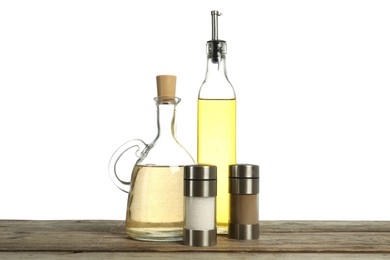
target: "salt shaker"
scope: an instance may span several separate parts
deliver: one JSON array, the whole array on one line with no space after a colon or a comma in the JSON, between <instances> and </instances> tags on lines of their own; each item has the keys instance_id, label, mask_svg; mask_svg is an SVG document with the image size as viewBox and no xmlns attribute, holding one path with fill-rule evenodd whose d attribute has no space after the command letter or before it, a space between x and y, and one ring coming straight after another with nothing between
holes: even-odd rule
<instances>
[{"instance_id":1,"label":"salt shaker","mask_svg":"<svg viewBox=\"0 0 390 260\"><path fill-rule=\"evenodd\" d=\"M215 245L217 240L216 219L216 206L217 184L217 167L210 165L188 165L184 167L184 193L185 199L184 206L185 210L183 236L184 244L186 245L200 247Z\"/></svg>"},{"instance_id":2,"label":"salt shaker","mask_svg":"<svg viewBox=\"0 0 390 260\"><path fill-rule=\"evenodd\" d=\"M258 239L259 237L259 166L250 164L235 164L229 166L229 182L230 204L230 210L228 232L228 237L232 239L247 240Z\"/></svg>"}]
</instances>

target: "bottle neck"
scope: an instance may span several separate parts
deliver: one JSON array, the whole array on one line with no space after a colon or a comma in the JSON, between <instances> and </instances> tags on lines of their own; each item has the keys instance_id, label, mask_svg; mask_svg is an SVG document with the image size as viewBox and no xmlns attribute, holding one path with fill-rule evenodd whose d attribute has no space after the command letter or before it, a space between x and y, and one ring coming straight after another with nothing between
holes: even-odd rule
<instances>
[{"instance_id":1,"label":"bottle neck","mask_svg":"<svg viewBox=\"0 0 390 260\"><path fill-rule=\"evenodd\" d=\"M207 42L206 46L207 52L207 72L210 76L214 76L226 77L226 61L227 45L225 41L219 40L212 40Z\"/></svg>"},{"instance_id":2,"label":"bottle neck","mask_svg":"<svg viewBox=\"0 0 390 260\"><path fill-rule=\"evenodd\" d=\"M215 55L213 58L212 54L208 54L207 61L207 67L206 78L213 77L220 77L227 78L226 65L226 55L224 54L219 53L216 55L218 55L216 59Z\"/></svg>"},{"instance_id":3,"label":"bottle neck","mask_svg":"<svg viewBox=\"0 0 390 260\"><path fill-rule=\"evenodd\" d=\"M176 141L175 131L176 129L175 115L177 102L169 101L171 102L163 102L157 101L157 121L158 133L156 139L167 141Z\"/></svg>"},{"instance_id":4,"label":"bottle neck","mask_svg":"<svg viewBox=\"0 0 390 260\"><path fill-rule=\"evenodd\" d=\"M207 65L207 69L205 78L199 91L198 98L201 99L235 99L235 92L228 78L226 70L226 60L225 55L221 55L216 59L209 54L208 53Z\"/></svg>"}]
</instances>

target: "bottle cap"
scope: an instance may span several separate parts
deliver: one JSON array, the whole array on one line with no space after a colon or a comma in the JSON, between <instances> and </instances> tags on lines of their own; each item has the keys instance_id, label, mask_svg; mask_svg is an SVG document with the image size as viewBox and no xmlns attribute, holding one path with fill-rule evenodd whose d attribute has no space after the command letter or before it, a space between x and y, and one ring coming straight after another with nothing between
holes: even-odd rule
<instances>
[{"instance_id":1,"label":"bottle cap","mask_svg":"<svg viewBox=\"0 0 390 260\"><path fill-rule=\"evenodd\" d=\"M164 101L170 101L174 100L176 89L176 76L172 75L159 75L157 76L156 77L157 89L158 97L164 99Z\"/></svg>"},{"instance_id":2,"label":"bottle cap","mask_svg":"<svg viewBox=\"0 0 390 260\"><path fill-rule=\"evenodd\" d=\"M212 10L214 11L211 11L212 23L212 38L211 40L207 42L207 53L208 55L211 59L213 63L219 63L222 56L223 57L227 52L226 42L218 38L218 17L222 15L223 14L216 10Z\"/></svg>"}]
</instances>

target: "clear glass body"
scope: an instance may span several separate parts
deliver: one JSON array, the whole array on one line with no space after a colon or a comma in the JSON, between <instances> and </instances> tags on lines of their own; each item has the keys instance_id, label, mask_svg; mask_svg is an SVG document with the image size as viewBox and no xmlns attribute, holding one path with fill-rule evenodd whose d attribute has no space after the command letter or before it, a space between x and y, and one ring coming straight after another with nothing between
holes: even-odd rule
<instances>
[{"instance_id":1,"label":"clear glass body","mask_svg":"<svg viewBox=\"0 0 390 260\"><path fill-rule=\"evenodd\" d=\"M176 106L181 99L174 97L159 97L155 99L157 107L157 119L158 133L152 144L146 145L140 140L133 140L125 144L117 150L110 162L110 172L113 172L112 179L116 181L119 188L129 191L126 219L126 232L129 237L136 240L157 241L178 241L182 240L183 223L184 219L183 213L184 209L183 196L183 179L184 165L193 164L194 161L190 155L178 141L175 135L175 118ZM122 154L133 147L138 147L137 156L139 157L133 169L130 183L119 179L115 171L115 166Z\"/></svg>"},{"instance_id":2,"label":"clear glass body","mask_svg":"<svg viewBox=\"0 0 390 260\"><path fill-rule=\"evenodd\" d=\"M207 62L207 70L205 79L199 91L198 102L198 127L197 158L199 164L209 164L216 165L218 174L217 191L217 233L226 235L229 216L228 178L229 164L236 164L236 98L234 89L228 79L226 71L226 56L223 52L219 50L217 59L209 52Z\"/></svg>"}]
</instances>

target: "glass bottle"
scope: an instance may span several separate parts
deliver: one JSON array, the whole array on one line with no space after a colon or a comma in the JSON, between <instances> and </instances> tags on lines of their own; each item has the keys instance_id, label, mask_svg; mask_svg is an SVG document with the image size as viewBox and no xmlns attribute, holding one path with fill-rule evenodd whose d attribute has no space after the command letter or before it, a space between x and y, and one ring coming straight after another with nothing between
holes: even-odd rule
<instances>
[{"instance_id":1,"label":"glass bottle","mask_svg":"<svg viewBox=\"0 0 390 260\"><path fill-rule=\"evenodd\" d=\"M167 75L157 76L158 97L154 98L157 106L157 137L148 145L138 139L132 140L119 147L110 160L109 169L112 179L119 189L129 193L126 218L126 233L131 239L150 241L181 241L183 234L183 222L184 218L183 191L184 166L195 163L191 156L178 141L175 134L175 117L176 107L180 100L175 94L176 77ZM123 154L132 148L136 148L136 154L138 158L133 169L130 182L121 180L118 176L116 170L116 164Z\"/></svg>"},{"instance_id":2,"label":"glass bottle","mask_svg":"<svg viewBox=\"0 0 390 260\"><path fill-rule=\"evenodd\" d=\"M217 11L212 11L212 40L207 42L207 72L203 83L199 91L198 100L198 127L197 158L199 164L209 164L216 165L218 169L217 198L217 226L219 234L226 234L229 214L228 187L228 177L229 165L236 163L236 98L234 89L228 79L226 69L226 42L218 39L218 16L222 15Z\"/></svg>"}]
</instances>

